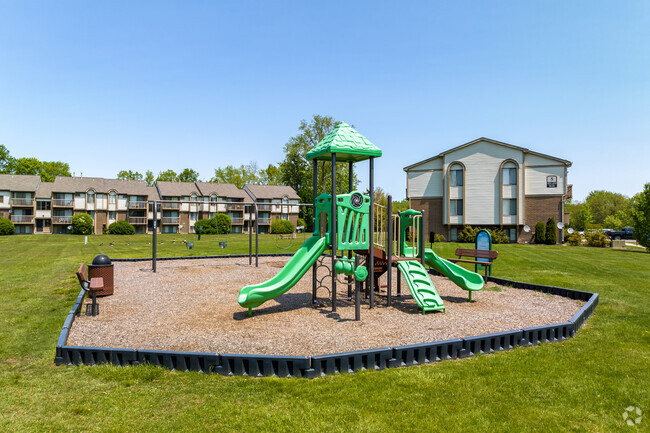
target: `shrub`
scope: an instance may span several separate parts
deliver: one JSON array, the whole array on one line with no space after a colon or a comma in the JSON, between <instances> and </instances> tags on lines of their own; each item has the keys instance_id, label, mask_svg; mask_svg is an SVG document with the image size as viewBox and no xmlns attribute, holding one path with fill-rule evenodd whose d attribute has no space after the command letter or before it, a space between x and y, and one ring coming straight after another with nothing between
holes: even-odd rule
<instances>
[{"instance_id":1,"label":"shrub","mask_svg":"<svg viewBox=\"0 0 650 433\"><path fill-rule=\"evenodd\" d=\"M540 222L537 222L535 227L535 231L534 242L537 244L544 244L546 236L545 235L545 227L544 223Z\"/></svg>"},{"instance_id":2,"label":"shrub","mask_svg":"<svg viewBox=\"0 0 650 433\"><path fill-rule=\"evenodd\" d=\"M583 240L583 236L578 232L574 232L573 234L570 234L565 237L566 242L570 245L573 246L579 246L581 245Z\"/></svg>"},{"instance_id":3,"label":"shrub","mask_svg":"<svg viewBox=\"0 0 650 433\"><path fill-rule=\"evenodd\" d=\"M71 221L72 229L72 234L89 235L93 233L93 220L88 213L84 213L73 216Z\"/></svg>"},{"instance_id":4,"label":"shrub","mask_svg":"<svg viewBox=\"0 0 650 433\"><path fill-rule=\"evenodd\" d=\"M135 227L126 221L117 221L109 225L108 230L109 233L115 235L131 235L135 234Z\"/></svg>"},{"instance_id":5,"label":"shrub","mask_svg":"<svg viewBox=\"0 0 650 433\"><path fill-rule=\"evenodd\" d=\"M0 235L10 235L15 234L15 227L13 223L10 219L6 218L0 218Z\"/></svg>"},{"instance_id":6,"label":"shrub","mask_svg":"<svg viewBox=\"0 0 650 433\"><path fill-rule=\"evenodd\" d=\"M294 233L294 226L292 222L288 220L277 219L272 222L271 227L271 234L289 234Z\"/></svg>"},{"instance_id":7,"label":"shrub","mask_svg":"<svg viewBox=\"0 0 650 433\"><path fill-rule=\"evenodd\" d=\"M592 232L594 233L589 233L585 235L588 245L594 247L606 247L609 243L609 238L604 234L600 232Z\"/></svg>"},{"instance_id":8,"label":"shrub","mask_svg":"<svg viewBox=\"0 0 650 433\"><path fill-rule=\"evenodd\" d=\"M510 240L503 229L496 228L494 229L490 229L489 231L492 239L492 243L495 244L503 244L510 243Z\"/></svg>"},{"instance_id":9,"label":"shrub","mask_svg":"<svg viewBox=\"0 0 650 433\"><path fill-rule=\"evenodd\" d=\"M217 234L216 220L214 219L201 219L197 221L194 225L194 231L197 233L201 232L203 234Z\"/></svg>"},{"instance_id":10,"label":"shrub","mask_svg":"<svg viewBox=\"0 0 650 433\"><path fill-rule=\"evenodd\" d=\"M468 225L465 225L462 231L458 235L458 240L459 242L468 243L474 243L479 229Z\"/></svg>"},{"instance_id":11,"label":"shrub","mask_svg":"<svg viewBox=\"0 0 650 433\"><path fill-rule=\"evenodd\" d=\"M557 232L555 219L553 217L549 217L546 224L545 243L548 245L555 245L557 242Z\"/></svg>"},{"instance_id":12,"label":"shrub","mask_svg":"<svg viewBox=\"0 0 650 433\"><path fill-rule=\"evenodd\" d=\"M214 227L216 227L218 234L227 234L231 232L231 219L228 215L219 213L213 218L214 222Z\"/></svg>"},{"instance_id":13,"label":"shrub","mask_svg":"<svg viewBox=\"0 0 650 433\"><path fill-rule=\"evenodd\" d=\"M304 232L307 228L305 220L301 218L298 218L297 220L296 227L301 227L302 225L303 229L302 229Z\"/></svg>"},{"instance_id":14,"label":"shrub","mask_svg":"<svg viewBox=\"0 0 650 433\"><path fill-rule=\"evenodd\" d=\"M443 235L439 234L435 234L434 237L434 242L445 242L446 240L446 239Z\"/></svg>"}]
</instances>

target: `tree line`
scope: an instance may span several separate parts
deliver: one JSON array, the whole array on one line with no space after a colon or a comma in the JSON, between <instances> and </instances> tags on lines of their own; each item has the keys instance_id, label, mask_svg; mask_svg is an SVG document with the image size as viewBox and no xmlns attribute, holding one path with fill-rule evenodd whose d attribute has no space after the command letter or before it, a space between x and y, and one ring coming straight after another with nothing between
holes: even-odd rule
<instances>
[{"instance_id":1,"label":"tree line","mask_svg":"<svg viewBox=\"0 0 650 433\"><path fill-rule=\"evenodd\" d=\"M16 158L12 157L6 146L0 144L0 174L33 175L39 175L44 182L53 182L56 176L71 176L69 168L69 164L58 161L42 161L34 157L26 157Z\"/></svg>"}]
</instances>

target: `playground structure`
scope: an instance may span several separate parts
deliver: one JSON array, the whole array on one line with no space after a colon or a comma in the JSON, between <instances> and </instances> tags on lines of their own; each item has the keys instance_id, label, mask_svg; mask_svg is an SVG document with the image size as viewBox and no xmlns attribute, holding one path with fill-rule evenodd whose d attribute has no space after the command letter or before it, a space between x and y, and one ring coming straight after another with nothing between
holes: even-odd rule
<instances>
[{"instance_id":1,"label":"playground structure","mask_svg":"<svg viewBox=\"0 0 650 433\"><path fill-rule=\"evenodd\" d=\"M296 284L312 268L312 303L316 302L318 289L326 289L331 295L332 313L337 310L337 283L348 285L348 299L352 299L352 286L354 286L355 320L360 320L361 291L365 281L365 297L369 299L369 308L375 308L375 293L380 290L379 277L387 273L387 305L391 306L392 290L392 267L396 265L398 276L397 296L401 296L401 276L403 276L412 296L424 314L429 311L445 311L445 307L430 278L425 264L431 267L470 293L482 289L485 282L480 275L439 257L430 249L425 248L424 238L426 218L423 211L409 210L393 215L391 196L386 207L373 203L374 185L374 158L382 156L382 151L346 123L342 122L306 154L313 164L314 232L278 274L264 282L243 287L238 295L238 303L252 315L252 309L283 294ZM369 196L353 190L354 169L352 164L369 159ZM326 181L322 193L318 195L318 161L331 161L331 174L324 178L330 180L330 193L326 193ZM337 194L337 163L348 163L348 193ZM328 268L328 275L318 280L317 270L322 267ZM323 255L328 248L331 261L326 265ZM344 283L338 279L341 273L348 279ZM330 285L324 281L329 278Z\"/></svg>"}]
</instances>

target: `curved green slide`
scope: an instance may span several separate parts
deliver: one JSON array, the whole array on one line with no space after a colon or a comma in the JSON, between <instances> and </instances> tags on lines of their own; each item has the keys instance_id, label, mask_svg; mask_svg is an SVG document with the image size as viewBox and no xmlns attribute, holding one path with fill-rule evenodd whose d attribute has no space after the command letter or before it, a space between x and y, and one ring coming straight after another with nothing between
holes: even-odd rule
<instances>
[{"instance_id":1,"label":"curved green slide","mask_svg":"<svg viewBox=\"0 0 650 433\"><path fill-rule=\"evenodd\" d=\"M425 251L425 263L446 277L452 280L457 285L463 289L469 291L469 300L471 300L471 292L483 289L484 285L483 277L478 274L437 256L433 250L426 248Z\"/></svg>"},{"instance_id":2,"label":"curved green slide","mask_svg":"<svg viewBox=\"0 0 650 433\"><path fill-rule=\"evenodd\" d=\"M407 283L412 296L415 301L422 310L423 315L428 311L442 310L445 311L444 305L433 284L427 271L421 263L415 259L411 261L399 261L398 266Z\"/></svg>"},{"instance_id":3,"label":"curved green slide","mask_svg":"<svg viewBox=\"0 0 650 433\"><path fill-rule=\"evenodd\" d=\"M328 246L326 238L315 235L305 241L303 244L286 264L281 271L272 278L262 283L243 287L239 292L238 303L243 307L249 309L249 315L253 314L251 309L259 306L268 300L273 299L283 294L295 285L315 262Z\"/></svg>"}]
</instances>

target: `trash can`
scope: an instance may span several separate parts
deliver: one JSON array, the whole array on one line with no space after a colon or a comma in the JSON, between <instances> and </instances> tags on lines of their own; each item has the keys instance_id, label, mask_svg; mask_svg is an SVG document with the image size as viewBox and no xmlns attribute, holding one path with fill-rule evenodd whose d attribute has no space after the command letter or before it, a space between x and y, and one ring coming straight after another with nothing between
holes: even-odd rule
<instances>
[{"instance_id":1,"label":"trash can","mask_svg":"<svg viewBox=\"0 0 650 433\"><path fill-rule=\"evenodd\" d=\"M88 265L89 280L96 277L102 277L103 279L104 286L102 290L96 292L96 296L103 296L112 295L114 291L114 266L108 256L103 254L95 257L92 263Z\"/></svg>"}]
</instances>

